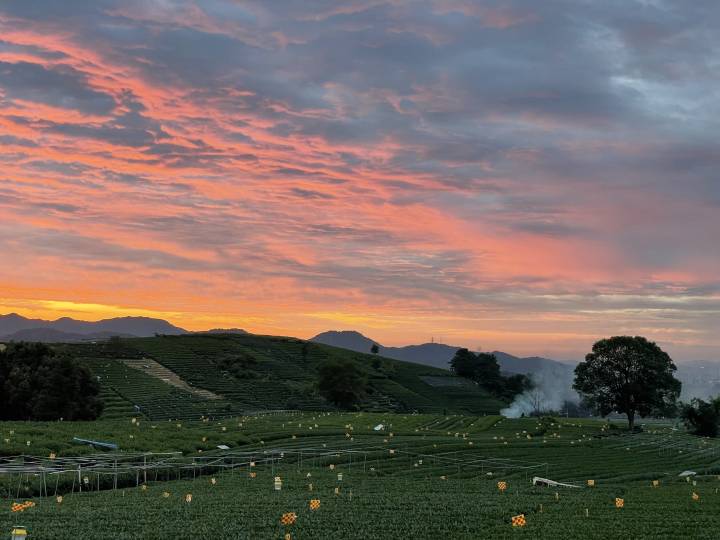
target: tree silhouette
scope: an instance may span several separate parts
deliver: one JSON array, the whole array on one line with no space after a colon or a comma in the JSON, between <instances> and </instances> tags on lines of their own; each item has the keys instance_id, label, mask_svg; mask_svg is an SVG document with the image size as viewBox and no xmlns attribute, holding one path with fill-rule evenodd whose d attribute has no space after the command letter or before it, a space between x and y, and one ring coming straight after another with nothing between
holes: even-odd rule
<instances>
[{"instance_id":1,"label":"tree silhouette","mask_svg":"<svg viewBox=\"0 0 720 540\"><path fill-rule=\"evenodd\" d=\"M635 415L647 416L655 410L665 408L676 401L682 384L672 375L677 369L668 354L644 337L616 336L596 342L584 361L576 367L573 388L580 393L586 403L597 410L604 416L614 411L627 414L629 430L634 430Z\"/></svg>"},{"instance_id":2,"label":"tree silhouette","mask_svg":"<svg viewBox=\"0 0 720 540\"><path fill-rule=\"evenodd\" d=\"M455 356L450 360L451 369L456 375L473 380L489 388L494 387L499 383L502 378L500 372L500 368L496 358L493 354L483 353L474 353L465 348L457 349Z\"/></svg>"},{"instance_id":3,"label":"tree silhouette","mask_svg":"<svg viewBox=\"0 0 720 540\"><path fill-rule=\"evenodd\" d=\"M458 376L467 378L482 386L501 399L511 399L516 395L530 388L532 384L527 376L520 374L505 377L501 374L499 364L494 354L480 352L474 353L465 348L457 349L455 356L450 361L451 370Z\"/></svg>"},{"instance_id":4,"label":"tree silhouette","mask_svg":"<svg viewBox=\"0 0 720 540\"><path fill-rule=\"evenodd\" d=\"M363 374L354 362L347 360L329 360L322 364L318 370L318 387L320 394L330 401L343 408L351 408L365 396L367 382Z\"/></svg>"}]
</instances>

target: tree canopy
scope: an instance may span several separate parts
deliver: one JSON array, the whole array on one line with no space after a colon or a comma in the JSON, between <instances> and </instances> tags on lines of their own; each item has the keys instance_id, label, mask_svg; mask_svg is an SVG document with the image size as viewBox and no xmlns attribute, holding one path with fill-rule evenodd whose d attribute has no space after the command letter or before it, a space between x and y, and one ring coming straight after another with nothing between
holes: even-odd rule
<instances>
[{"instance_id":1,"label":"tree canopy","mask_svg":"<svg viewBox=\"0 0 720 540\"><path fill-rule=\"evenodd\" d=\"M367 380L355 363L348 360L331 360L322 364L318 370L318 387L320 394L333 403L344 408L351 408L361 400L366 395Z\"/></svg>"},{"instance_id":2,"label":"tree canopy","mask_svg":"<svg viewBox=\"0 0 720 540\"><path fill-rule=\"evenodd\" d=\"M494 354L480 352L474 353L465 348L457 349L455 356L450 361L451 370L458 376L467 378L474 381L499 397L510 399L517 394L522 392L531 387L530 381L525 375L517 374L506 378L501 374L499 364Z\"/></svg>"},{"instance_id":3,"label":"tree canopy","mask_svg":"<svg viewBox=\"0 0 720 540\"><path fill-rule=\"evenodd\" d=\"M103 403L98 397L100 386L88 369L66 355L58 355L52 348L40 343L10 343L4 351L0 351L0 420L56 420L62 418L66 420L91 420L97 418L102 411Z\"/></svg>"},{"instance_id":4,"label":"tree canopy","mask_svg":"<svg viewBox=\"0 0 720 540\"><path fill-rule=\"evenodd\" d=\"M676 368L671 358L657 345L640 336L617 336L595 342L592 351L576 368L573 388L583 397L585 402L604 416L612 412L627 414L629 429L634 429L635 415L647 416L658 410L665 409L676 401L680 393L681 383L674 376Z\"/></svg>"},{"instance_id":5,"label":"tree canopy","mask_svg":"<svg viewBox=\"0 0 720 540\"><path fill-rule=\"evenodd\" d=\"M496 358L493 354L483 353L474 353L465 348L461 348L456 351L456 353L450 362L451 369L456 375L489 384L496 381L500 378L500 368Z\"/></svg>"}]
</instances>

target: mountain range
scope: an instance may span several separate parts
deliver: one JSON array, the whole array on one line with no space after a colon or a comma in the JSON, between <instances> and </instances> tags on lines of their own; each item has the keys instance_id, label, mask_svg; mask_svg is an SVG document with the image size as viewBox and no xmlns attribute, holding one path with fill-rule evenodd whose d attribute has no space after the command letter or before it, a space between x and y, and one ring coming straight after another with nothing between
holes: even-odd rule
<instances>
[{"instance_id":1,"label":"mountain range","mask_svg":"<svg viewBox=\"0 0 720 540\"><path fill-rule=\"evenodd\" d=\"M368 353L374 344L378 346L378 354L389 358L417 363L445 369L449 369L449 362L460 347L437 343L428 343L398 347L386 347L356 331L327 331L313 337L310 341L352 350L358 352ZM571 372L575 366L554 360L540 357L519 357L500 351L493 351L500 365L502 371L509 373L521 373L526 374L549 370L559 373Z\"/></svg>"},{"instance_id":2,"label":"mountain range","mask_svg":"<svg viewBox=\"0 0 720 540\"><path fill-rule=\"evenodd\" d=\"M106 319L94 322L76 320L68 317L64 317L53 321L27 318L14 313L6 315L0 315L0 339L7 341L73 342L106 339L112 336L129 337L150 337L156 334L175 335L187 333L184 329L177 327L164 320L145 317L125 317Z\"/></svg>"}]
</instances>

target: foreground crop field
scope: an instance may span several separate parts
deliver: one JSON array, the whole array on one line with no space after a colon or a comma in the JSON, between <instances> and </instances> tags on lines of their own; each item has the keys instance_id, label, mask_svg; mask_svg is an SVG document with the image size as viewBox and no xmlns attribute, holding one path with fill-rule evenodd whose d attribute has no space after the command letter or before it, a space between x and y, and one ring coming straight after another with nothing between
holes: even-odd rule
<instances>
[{"instance_id":1,"label":"foreground crop field","mask_svg":"<svg viewBox=\"0 0 720 540\"><path fill-rule=\"evenodd\" d=\"M59 460L80 453L89 459L89 449L67 443L74 435L118 440L124 452L182 451L184 460L198 459L197 465L177 472L150 470L146 476L136 476L113 491L107 479L91 472L83 493L64 482L49 481L48 496L36 497L40 477L9 475L0 478L3 509L0 513L0 533L19 523L27 526L31 538L244 538L251 539L296 538L468 538L716 538L720 525L720 445L690 436L666 426L646 426L646 432L633 436L599 421L512 419L489 417L371 414L306 413L293 415L255 417L188 423L113 422L33 424L1 423L2 455L23 452L45 457L52 451ZM578 489L532 486L533 475L576 484ZM31 499L37 504L21 513L10 513L12 503ZM293 512L298 517L292 525L281 525L281 516ZM512 527L511 517L525 514L525 527ZM687 468L699 473L689 481L677 475ZM312 498L321 501L318 510L309 509ZM224 455L221 467L209 459ZM282 489L275 490L275 476L282 479ZM499 481L507 482L507 490L498 490ZM616 508L616 497L624 500L623 508ZM231 450L217 450L218 444L226 444Z\"/></svg>"}]
</instances>

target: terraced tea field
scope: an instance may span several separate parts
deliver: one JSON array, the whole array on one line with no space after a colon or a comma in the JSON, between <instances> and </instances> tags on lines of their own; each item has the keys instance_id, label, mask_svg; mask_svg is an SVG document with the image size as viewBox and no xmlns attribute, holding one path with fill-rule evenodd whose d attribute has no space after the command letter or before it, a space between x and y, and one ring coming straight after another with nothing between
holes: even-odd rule
<instances>
[{"instance_id":1,"label":"terraced tea field","mask_svg":"<svg viewBox=\"0 0 720 540\"><path fill-rule=\"evenodd\" d=\"M119 350L102 343L67 344L60 346L87 366L99 379L104 396L111 396L105 418L117 418L124 411L135 411L135 405L144 417L151 420L198 420L204 416L219 418L266 410L295 410L330 411L336 409L317 392L317 368L327 360L343 360L355 363L368 380L366 397L357 407L367 411L412 412L447 414L496 414L508 404L477 385L456 377L446 370L374 356L288 337L235 334L189 335L123 339Z\"/></svg>"},{"instance_id":2,"label":"terraced tea field","mask_svg":"<svg viewBox=\"0 0 720 540\"><path fill-rule=\"evenodd\" d=\"M0 455L27 454L46 458L52 451L56 462L82 455L84 488L80 493L73 472L55 475L0 474L2 505L0 532L20 523L27 526L32 538L245 538L249 539L300 538L510 538L518 535L530 538L716 538L720 525L720 443L697 438L668 426L648 425L644 433L632 435L600 421L507 419L496 416L452 416L379 414L300 413L289 415L259 416L197 422L104 421L89 423L1 423ZM122 473L114 490L111 471L92 468L93 450L69 442L73 435L119 442L121 454L180 451L170 464ZM548 487L531 485L534 475L579 487ZM11 503L33 499L36 505L20 513L10 513ZM281 515L293 512L298 516L292 525L281 525ZM525 515L525 527L512 527L512 516ZM677 475L687 469L699 473L688 480ZM8 470L13 460L4 457L0 469ZM309 509L312 498L321 501L318 510ZM282 479L281 490L275 490L275 477ZM507 483L504 492L497 489L500 481ZM623 508L616 508L616 498L623 499Z\"/></svg>"}]
</instances>

